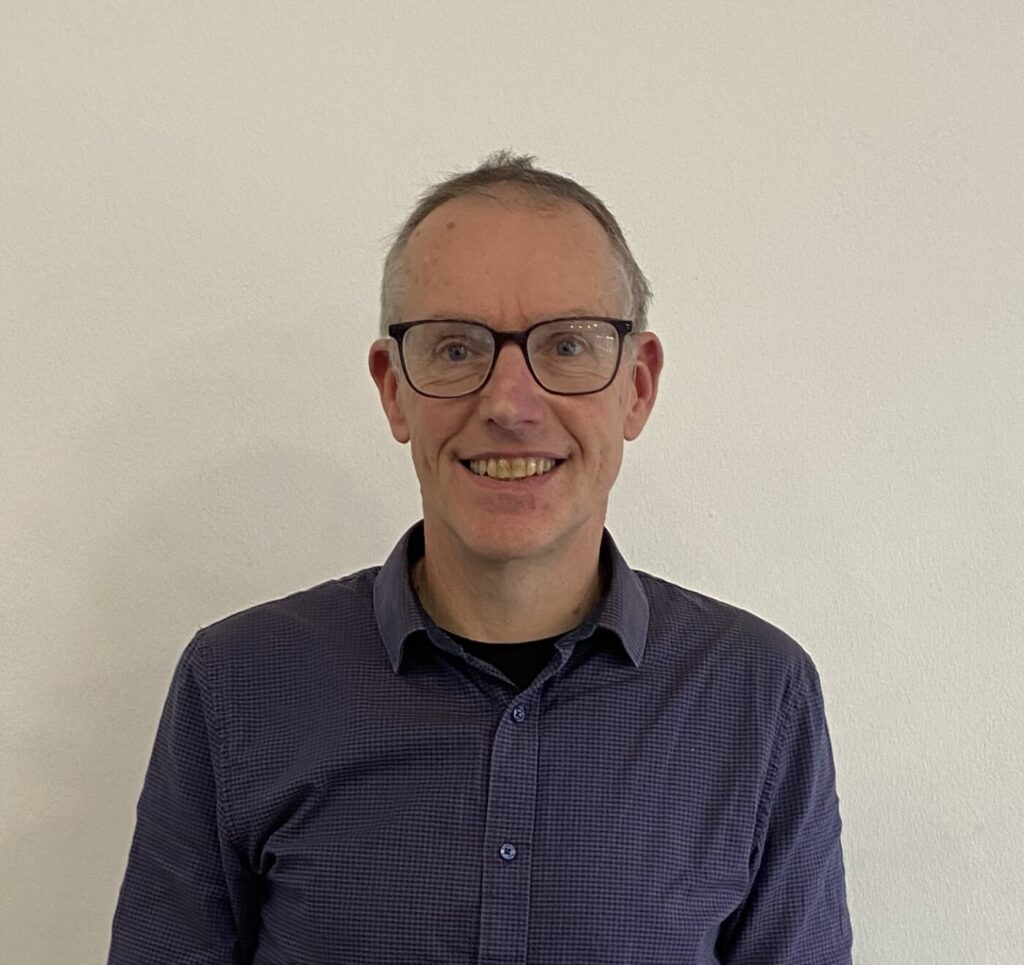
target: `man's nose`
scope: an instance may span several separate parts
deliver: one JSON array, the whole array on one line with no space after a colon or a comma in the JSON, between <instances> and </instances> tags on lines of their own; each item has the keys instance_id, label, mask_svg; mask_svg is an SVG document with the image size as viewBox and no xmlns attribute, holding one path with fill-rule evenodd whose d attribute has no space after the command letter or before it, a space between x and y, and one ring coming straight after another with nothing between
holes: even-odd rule
<instances>
[{"instance_id":1,"label":"man's nose","mask_svg":"<svg viewBox=\"0 0 1024 965\"><path fill-rule=\"evenodd\" d=\"M533 421L539 418L544 391L531 374L523 350L513 343L506 343L498 353L490 379L480 392L480 405L483 416L509 426L522 421Z\"/></svg>"}]
</instances>

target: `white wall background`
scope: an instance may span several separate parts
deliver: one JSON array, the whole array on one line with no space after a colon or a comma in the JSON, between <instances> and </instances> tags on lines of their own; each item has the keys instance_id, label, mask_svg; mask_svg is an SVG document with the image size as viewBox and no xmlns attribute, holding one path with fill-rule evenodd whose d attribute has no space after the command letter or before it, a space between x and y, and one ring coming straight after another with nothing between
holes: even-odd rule
<instances>
[{"instance_id":1,"label":"white wall background","mask_svg":"<svg viewBox=\"0 0 1024 965\"><path fill-rule=\"evenodd\" d=\"M0 959L33 965L103 961L141 783L172 667L194 629L235 610L379 562L419 511L409 452L391 441L366 368L385 238L428 182L506 145L592 186L618 215L656 291L651 320L667 351L660 399L644 436L629 447L608 524L633 565L758 612L800 639L822 674L837 765L856 959L860 963L1019 963L1024 955L1022 632L1024 413L1024 6L1017 0L982 3L790 0L786 3L267 2L2 2L0 6L0 272L0 689L0 890Z\"/></svg>"}]
</instances>

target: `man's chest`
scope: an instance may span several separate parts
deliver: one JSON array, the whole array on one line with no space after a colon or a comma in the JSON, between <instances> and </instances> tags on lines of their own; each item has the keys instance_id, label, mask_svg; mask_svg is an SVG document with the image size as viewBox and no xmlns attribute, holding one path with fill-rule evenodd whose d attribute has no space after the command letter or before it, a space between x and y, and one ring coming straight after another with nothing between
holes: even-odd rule
<instances>
[{"instance_id":1,"label":"man's chest","mask_svg":"<svg viewBox=\"0 0 1024 965\"><path fill-rule=\"evenodd\" d=\"M264 880L259 962L538 962L711 962L719 925L745 898L758 792L757 758L732 735L701 728L684 714L652 716L649 708L632 713L618 700L614 713L596 694L546 707L528 691L488 715L455 705L449 714L409 704L384 733L347 719L310 734L300 756L240 797L239 820L252 866Z\"/></svg>"}]
</instances>

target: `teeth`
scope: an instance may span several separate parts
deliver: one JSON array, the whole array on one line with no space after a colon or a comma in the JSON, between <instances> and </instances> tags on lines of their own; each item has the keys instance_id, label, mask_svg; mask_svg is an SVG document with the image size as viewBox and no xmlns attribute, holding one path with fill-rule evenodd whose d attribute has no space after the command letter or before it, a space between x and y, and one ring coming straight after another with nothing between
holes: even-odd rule
<instances>
[{"instance_id":1,"label":"teeth","mask_svg":"<svg viewBox=\"0 0 1024 965\"><path fill-rule=\"evenodd\" d=\"M527 458L478 460L471 460L468 465L474 473L504 480L524 478L530 476L543 474L553 469L556 463L553 459L531 457Z\"/></svg>"}]
</instances>

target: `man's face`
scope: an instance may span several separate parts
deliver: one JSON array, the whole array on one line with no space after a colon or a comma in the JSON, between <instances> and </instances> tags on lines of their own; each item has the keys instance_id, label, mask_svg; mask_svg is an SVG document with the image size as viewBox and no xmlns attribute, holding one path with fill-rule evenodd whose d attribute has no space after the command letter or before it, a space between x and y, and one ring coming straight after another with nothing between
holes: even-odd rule
<instances>
[{"instance_id":1,"label":"man's face","mask_svg":"<svg viewBox=\"0 0 1024 965\"><path fill-rule=\"evenodd\" d=\"M647 332L637 338L635 362L626 345L615 381L603 392L577 397L552 395L535 382L517 345L504 345L488 383L478 393L453 400L420 397L388 362L389 340L377 340L370 350L370 367L395 439L410 443L421 491L428 546L445 541L447 551L493 561L555 556L598 537L605 519L609 491L619 472L624 440L639 436L653 405L663 356L656 336ZM607 236L594 218L578 204L542 208L527 200L502 202L480 198L462 198L440 205L419 226L405 249L407 273L400 300L400 321L439 317L478 320L498 330L522 330L541 320L567 316L625 317L623 280ZM565 459L552 472L522 481L503 482L475 475L462 461L484 456L527 456L534 454Z\"/></svg>"}]
</instances>

